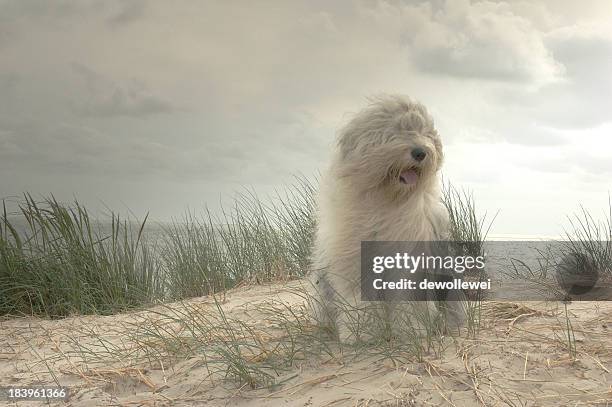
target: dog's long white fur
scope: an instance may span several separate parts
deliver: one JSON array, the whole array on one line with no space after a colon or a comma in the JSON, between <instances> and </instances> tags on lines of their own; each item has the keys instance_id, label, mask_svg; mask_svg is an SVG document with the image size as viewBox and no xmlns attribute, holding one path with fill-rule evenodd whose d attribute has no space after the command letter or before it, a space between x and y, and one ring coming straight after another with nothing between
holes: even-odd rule
<instances>
[{"instance_id":1,"label":"dog's long white fur","mask_svg":"<svg viewBox=\"0 0 612 407\"><path fill-rule=\"evenodd\" d=\"M340 132L331 164L327 172L323 174L318 199L318 224L311 277L318 303L325 308L342 297L343 301L358 303L360 296L360 249L362 241L425 241L445 239L447 235L448 214L441 201L438 174L443 160L442 143L431 118L424 106L403 97L386 95L372 100L369 106L354 116ZM347 316L340 312L327 309L319 311L319 317L334 318L341 340L349 340L350 333L347 328ZM399 180L402 171L411 167L418 168L419 176L416 185L407 185ZM421 163L413 159L411 152L416 147L424 149L427 155Z\"/></svg>"}]
</instances>

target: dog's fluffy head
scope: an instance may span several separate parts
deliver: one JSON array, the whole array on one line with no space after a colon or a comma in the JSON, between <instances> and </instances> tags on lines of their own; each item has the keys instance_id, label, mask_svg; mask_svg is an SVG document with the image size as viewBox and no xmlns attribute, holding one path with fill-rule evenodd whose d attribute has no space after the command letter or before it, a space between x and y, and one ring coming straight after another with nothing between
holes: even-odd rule
<instances>
[{"instance_id":1,"label":"dog's fluffy head","mask_svg":"<svg viewBox=\"0 0 612 407\"><path fill-rule=\"evenodd\" d=\"M397 198L406 197L420 189L428 188L441 166L443 157L441 140L434 127L432 119L423 105L398 96L383 96L372 100L369 106L357 114L340 132L338 142L338 153L336 159L336 169L340 177L362 192L377 192Z\"/></svg>"}]
</instances>

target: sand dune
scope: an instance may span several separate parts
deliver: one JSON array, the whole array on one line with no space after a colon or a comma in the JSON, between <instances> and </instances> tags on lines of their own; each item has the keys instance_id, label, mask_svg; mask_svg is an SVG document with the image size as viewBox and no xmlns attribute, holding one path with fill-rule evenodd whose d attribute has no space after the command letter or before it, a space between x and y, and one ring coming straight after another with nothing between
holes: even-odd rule
<instances>
[{"instance_id":1,"label":"sand dune","mask_svg":"<svg viewBox=\"0 0 612 407\"><path fill-rule=\"evenodd\" d=\"M423 405L480 406L570 406L612 404L612 340L612 303L579 302L568 304L568 310L575 340L568 343L565 310L562 304L526 303L487 303L483 304L481 327L476 336L446 337L441 347L423 355L420 360L408 354L391 358L382 351L350 350L330 343L327 350L314 355L305 351L308 344L290 336L279 322L284 320L283 312L296 314L286 320L303 318L304 300L299 294L299 282L234 289L221 298L202 297L183 302L115 316L78 316L52 321L29 317L0 320L0 387L58 383L71 388L70 406L112 405L313 406L419 406ZM232 361L232 340L240 343L245 334L256 339L259 347L237 353L242 359L230 370L218 356L225 350ZM199 327L220 324L218 328L191 332L178 320L171 321L170 316L201 314L218 316L201 318ZM240 333L233 337L223 325L227 319L229 325L243 320ZM207 353L221 337L228 340L212 357ZM269 361L281 354L291 356L287 363ZM271 378L277 385L257 381ZM39 401L18 405L40 405ZM159 336L151 331L166 333Z\"/></svg>"}]
</instances>

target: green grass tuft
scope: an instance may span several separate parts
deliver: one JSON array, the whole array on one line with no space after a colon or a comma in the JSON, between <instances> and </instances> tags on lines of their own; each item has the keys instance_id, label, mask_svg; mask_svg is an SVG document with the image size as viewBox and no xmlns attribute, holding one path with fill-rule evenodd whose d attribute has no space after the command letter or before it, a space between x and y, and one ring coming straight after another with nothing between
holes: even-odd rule
<instances>
[{"instance_id":1,"label":"green grass tuft","mask_svg":"<svg viewBox=\"0 0 612 407\"><path fill-rule=\"evenodd\" d=\"M314 231L314 185L302 177L296 183L268 199L263 199L250 192L239 194L230 209L224 208L220 217L206 211L202 217L187 213L183 219L164 226L160 242L147 241L147 218L137 224L123 219L111 212L107 221L110 228L92 220L87 211L77 200L68 206L52 197L37 201L28 194L18 205L17 214L9 214L5 201L0 220L0 315L21 314L60 317L72 314L112 314L158 301L177 300L220 292L240 284L285 280L304 276L307 270ZM19 230L13 219L15 215L25 220L25 230Z\"/></svg>"},{"instance_id":2,"label":"green grass tuft","mask_svg":"<svg viewBox=\"0 0 612 407\"><path fill-rule=\"evenodd\" d=\"M6 204L4 204L0 230L0 314L31 314L58 317L76 313L88 313L109 314L134 307L163 295L162 278L156 273L157 263L151 248L144 243L142 233L146 223L146 218L134 228L131 223L121 220L118 215L110 214L111 231L103 235L91 220L86 209L76 201L72 206L63 205L52 197L40 202L35 201L30 195L25 195L24 200L19 206L19 210L26 222L25 230L21 235L8 219Z\"/></svg>"}]
</instances>

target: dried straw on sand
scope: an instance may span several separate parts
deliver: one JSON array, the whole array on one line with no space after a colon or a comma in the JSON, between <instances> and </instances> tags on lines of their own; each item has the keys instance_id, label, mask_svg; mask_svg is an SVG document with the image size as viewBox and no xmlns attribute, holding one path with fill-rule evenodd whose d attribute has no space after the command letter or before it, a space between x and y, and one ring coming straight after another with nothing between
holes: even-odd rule
<instances>
[{"instance_id":1,"label":"dried straw on sand","mask_svg":"<svg viewBox=\"0 0 612 407\"><path fill-rule=\"evenodd\" d=\"M479 331L474 335L444 339L442 347L418 358L401 352L371 351L344 349L323 340L317 343L316 330L308 321L298 281L289 284L240 288L229 292L223 300L206 297L116 316L78 316L55 321L27 318L0 320L0 386L11 386L41 383L48 385L61 384L72 388L71 404L75 406L114 405L151 405L338 406L410 406L414 405L489 406L502 405L517 406L612 405L612 345L609 332L612 327L612 303L573 302L565 309L563 304L487 302L482 304Z\"/></svg>"}]
</instances>

